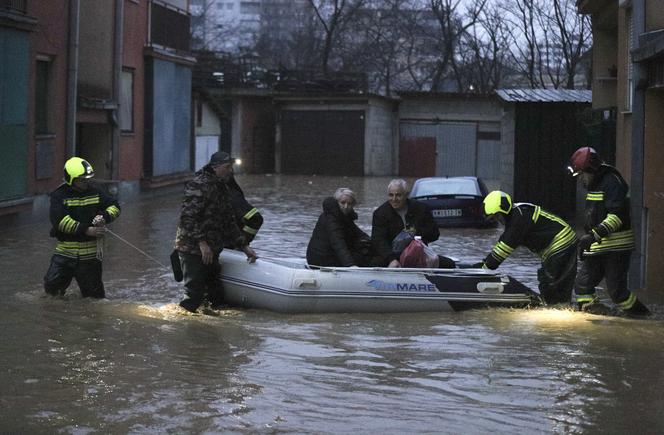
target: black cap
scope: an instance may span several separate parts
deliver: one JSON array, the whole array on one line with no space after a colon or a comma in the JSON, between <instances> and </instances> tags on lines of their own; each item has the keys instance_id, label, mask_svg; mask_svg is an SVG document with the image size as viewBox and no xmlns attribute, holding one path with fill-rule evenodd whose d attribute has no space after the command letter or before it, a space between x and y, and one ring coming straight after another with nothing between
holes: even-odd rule
<instances>
[{"instance_id":1,"label":"black cap","mask_svg":"<svg viewBox=\"0 0 664 435\"><path fill-rule=\"evenodd\" d=\"M235 159L231 157L228 153L222 151L218 151L213 154L210 158L210 162L209 163L214 166L230 163L233 164L235 163Z\"/></svg>"}]
</instances>

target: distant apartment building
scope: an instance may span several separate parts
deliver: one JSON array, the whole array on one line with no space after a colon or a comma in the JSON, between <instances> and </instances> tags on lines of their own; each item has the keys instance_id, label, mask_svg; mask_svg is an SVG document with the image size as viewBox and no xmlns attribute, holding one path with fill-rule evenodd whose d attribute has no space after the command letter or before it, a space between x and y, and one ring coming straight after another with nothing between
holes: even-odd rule
<instances>
[{"instance_id":1,"label":"distant apartment building","mask_svg":"<svg viewBox=\"0 0 664 435\"><path fill-rule=\"evenodd\" d=\"M275 38L283 38L298 25L298 15L307 5L307 0L191 0L190 10L192 17L194 48L231 53L251 50L257 42L261 31L264 27L269 27L270 35Z\"/></svg>"}]
</instances>

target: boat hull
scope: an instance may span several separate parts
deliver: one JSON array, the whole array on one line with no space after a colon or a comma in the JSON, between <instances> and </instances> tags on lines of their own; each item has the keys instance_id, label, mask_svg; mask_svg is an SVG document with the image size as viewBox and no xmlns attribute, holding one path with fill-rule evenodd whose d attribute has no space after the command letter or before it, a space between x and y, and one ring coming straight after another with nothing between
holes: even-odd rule
<instances>
[{"instance_id":1,"label":"boat hull","mask_svg":"<svg viewBox=\"0 0 664 435\"><path fill-rule=\"evenodd\" d=\"M221 279L223 283L225 302L232 306L263 309L286 313L380 312L423 312L456 311L472 308L497 306L520 307L539 304L538 295L519 282L505 275L481 269L400 269L378 268L309 268L302 259L260 259L254 264L248 264L244 255L238 251L224 250L220 259L222 266Z\"/></svg>"}]
</instances>

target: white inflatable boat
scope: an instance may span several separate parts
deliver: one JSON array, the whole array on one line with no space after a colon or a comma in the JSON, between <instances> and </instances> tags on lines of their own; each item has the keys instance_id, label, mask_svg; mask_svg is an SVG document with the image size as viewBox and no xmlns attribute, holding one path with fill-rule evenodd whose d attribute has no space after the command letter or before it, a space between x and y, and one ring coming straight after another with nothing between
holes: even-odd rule
<instances>
[{"instance_id":1,"label":"white inflatable boat","mask_svg":"<svg viewBox=\"0 0 664 435\"><path fill-rule=\"evenodd\" d=\"M220 256L221 272L225 295L225 302L232 306L263 309L287 313L362 312L414 312L453 311L492 306L523 307L541 304L540 296L515 279L498 272L479 269L430 269L348 268L344 267L316 268L308 266L304 259L271 259L260 258L253 264L249 264L241 251L224 250Z\"/></svg>"}]
</instances>

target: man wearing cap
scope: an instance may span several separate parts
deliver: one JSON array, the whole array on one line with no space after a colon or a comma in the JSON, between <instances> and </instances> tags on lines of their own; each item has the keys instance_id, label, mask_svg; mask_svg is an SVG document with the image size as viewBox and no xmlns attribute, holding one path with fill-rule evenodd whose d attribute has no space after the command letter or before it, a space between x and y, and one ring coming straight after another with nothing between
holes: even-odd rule
<instances>
[{"instance_id":1,"label":"man wearing cap","mask_svg":"<svg viewBox=\"0 0 664 435\"><path fill-rule=\"evenodd\" d=\"M236 223L226 182L233 174L233 165L235 161L227 152L216 152L211 157L209 163L196 173L194 179L186 184L180 219L176 234L175 247L179 258L185 285L186 298L179 303L181 307L194 313L207 297L214 308L223 302L223 292L219 280L220 266L218 258L224 246L233 246L243 251L251 263L255 262L257 256L247 243Z\"/></svg>"}]
</instances>

